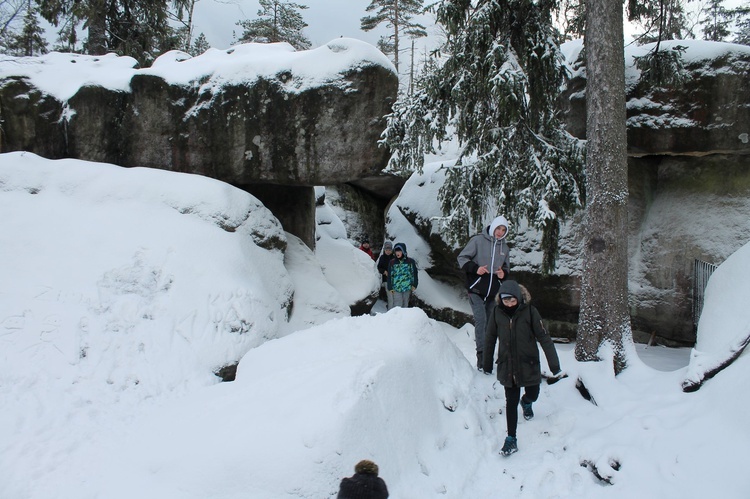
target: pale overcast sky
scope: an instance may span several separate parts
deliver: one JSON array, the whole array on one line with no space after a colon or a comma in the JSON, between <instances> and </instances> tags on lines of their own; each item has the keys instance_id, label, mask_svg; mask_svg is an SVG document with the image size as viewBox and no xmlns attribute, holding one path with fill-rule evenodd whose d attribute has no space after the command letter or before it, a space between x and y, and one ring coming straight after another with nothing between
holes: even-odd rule
<instances>
[{"instance_id":1,"label":"pale overcast sky","mask_svg":"<svg viewBox=\"0 0 750 499\"><path fill-rule=\"evenodd\" d=\"M360 18L367 15L366 9L371 0L297 0L296 3L307 5L308 9L302 11L303 17L308 26L304 31L314 48L341 36L360 39L375 44L386 29L382 26L370 32L365 32L360 29ZM210 44L216 48L227 48L233 40L233 31L237 31L239 36L241 29L235 24L238 20L255 18L259 7L258 0L199 0L196 4L194 13L195 35L204 32ZM423 24L432 24L428 17Z\"/></svg>"},{"instance_id":2,"label":"pale overcast sky","mask_svg":"<svg viewBox=\"0 0 750 499\"><path fill-rule=\"evenodd\" d=\"M386 34L386 28L382 26L370 32L365 32L360 29L360 18L367 15L366 8L372 0L294 0L309 7L301 12L308 26L304 31L312 43L313 49L341 36L363 40L374 45L382 34ZM229 47L234 39L233 32L241 29L235 24L238 20L255 18L260 6L258 0L198 0L195 7L194 20L194 32L196 37L201 31L205 34L210 45L220 49ZM423 51L426 45L433 49L437 44L437 38L432 31L429 40L417 42L418 51ZM687 5L690 11L697 12L707 4L709 0L696 0ZM746 0L724 0L725 8L733 8L748 2ZM434 24L434 16L426 15L420 21L430 29ZM625 23L626 38L635 29ZM695 31L696 38L701 38L701 31L699 26Z\"/></svg>"}]
</instances>

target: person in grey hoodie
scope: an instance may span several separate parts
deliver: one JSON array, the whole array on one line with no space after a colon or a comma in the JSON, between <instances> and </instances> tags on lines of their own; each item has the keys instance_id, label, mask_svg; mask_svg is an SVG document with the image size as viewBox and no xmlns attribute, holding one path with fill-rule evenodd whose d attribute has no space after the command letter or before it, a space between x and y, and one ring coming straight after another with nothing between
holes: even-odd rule
<instances>
[{"instance_id":1,"label":"person in grey hoodie","mask_svg":"<svg viewBox=\"0 0 750 499\"><path fill-rule=\"evenodd\" d=\"M495 297L500 287L502 280L506 279L509 273L509 250L506 240L508 232L508 222L506 218L498 215L487 227L484 231L472 237L457 258L459 267L466 273L466 285L470 303L474 317L477 369L482 370L482 364L484 345L484 338L487 321L495 305Z\"/></svg>"}]
</instances>

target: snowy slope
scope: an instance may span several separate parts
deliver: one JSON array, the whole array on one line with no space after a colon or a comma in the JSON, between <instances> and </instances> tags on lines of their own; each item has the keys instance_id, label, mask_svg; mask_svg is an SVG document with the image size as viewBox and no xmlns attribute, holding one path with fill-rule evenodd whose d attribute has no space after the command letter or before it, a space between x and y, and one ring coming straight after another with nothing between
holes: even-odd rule
<instances>
[{"instance_id":1,"label":"snowy slope","mask_svg":"<svg viewBox=\"0 0 750 499\"><path fill-rule=\"evenodd\" d=\"M505 433L503 389L492 378L474 371L471 327L457 329L430 320L419 309L395 310L372 317L345 317L331 285L322 283L318 258L288 238L288 256L258 245L287 238L273 218L248 195L219 182L187 175L69 161L53 163L28 154L0 155L0 312L0 497L16 499L95 498L335 498L338 483L362 457L376 460L393 498L532 497L536 498L747 497L750 485L743 457L750 443L745 417L750 407L744 388L750 365L747 353L694 394L680 391L687 368L661 372L637 361L616 379L607 363L577 364L570 344L557 347L569 377L554 385L543 385L534 420L519 422L519 452L506 459L497 454ZM750 267L744 252L713 278L705 309L715 331L733 332L742 312L713 314L724 292L744 296L733 279ZM235 383L221 383L210 372L217 366L242 354ZM293 308L291 322L286 322L286 302L292 290L308 285ZM576 378L584 378L598 405L585 401L574 387ZM593 467L610 485L594 477ZM337 264L347 265L343 251ZM662 354L652 349L651 362Z\"/></svg>"}]
</instances>

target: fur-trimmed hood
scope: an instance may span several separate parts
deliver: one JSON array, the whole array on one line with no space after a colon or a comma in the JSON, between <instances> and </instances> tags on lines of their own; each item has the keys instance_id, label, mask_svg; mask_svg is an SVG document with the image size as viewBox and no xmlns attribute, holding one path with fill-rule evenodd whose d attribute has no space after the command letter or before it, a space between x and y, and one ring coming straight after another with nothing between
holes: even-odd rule
<instances>
[{"instance_id":1,"label":"fur-trimmed hood","mask_svg":"<svg viewBox=\"0 0 750 499\"><path fill-rule=\"evenodd\" d=\"M527 288L513 280L505 280L502 284L495 298L496 303L500 304L501 299L500 298L502 294L510 294L516 297L520 305L521 304L528 304L531 300L531 295Z\"/></svg>"}]
</instances>

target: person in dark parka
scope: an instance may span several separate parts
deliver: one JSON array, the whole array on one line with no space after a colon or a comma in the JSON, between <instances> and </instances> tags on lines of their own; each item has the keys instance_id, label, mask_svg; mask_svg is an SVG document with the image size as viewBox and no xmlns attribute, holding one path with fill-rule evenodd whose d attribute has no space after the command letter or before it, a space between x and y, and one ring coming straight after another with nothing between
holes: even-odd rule
<instances>
[{"instance_id":1,"label":"person in dark parka","mask_svg":"<svg viewBox=\"0 0 750 499\"><path fill-rule=\"evenodd\" d=\"M393 245L391 241L385 241L383 245L383 250L377 261L377 268L382 278L382 284L385 289L387 304L387 310L393 309L393 296L388 287L388 269L390 261L394 257L393 252Z\"/></svg>"},{"instance_id":2,"label":"person in dark parka","mask_svg":"<svg viewBox=\"0 0 750 499\"><path fill-rule=\"evenodd\" d=\"M537 342L541 345L554 378L562 376L559 360L552 340L545 328L538 310L530 304L530 295L526 289L513 280L507 280L501 285L497 298L497 303L487 324L483 362L483 370L488 373L492 373L495 345L498 344L497 369L497 378L505 388L507 429L508 435L500 453L507 456L517 451L516 433L518 418L518 406L520 401L525 420L533 419L532 405L538 398L542 376ZM521 388L525 389L521 398Z\"/></svg>"},{"instance_id":3,"label":"person in dark parka","mask_svg":"<svg viewBox=\"0 0 750 499\"><path fill-rule=\"evenodd\" d=\"M362 460L355 465L355 475L342 479L337 499L387 499L389 495L386 485L383 479L378 476L379 468L373 461L367 460Z\"/></svg>"}]
</instances>

